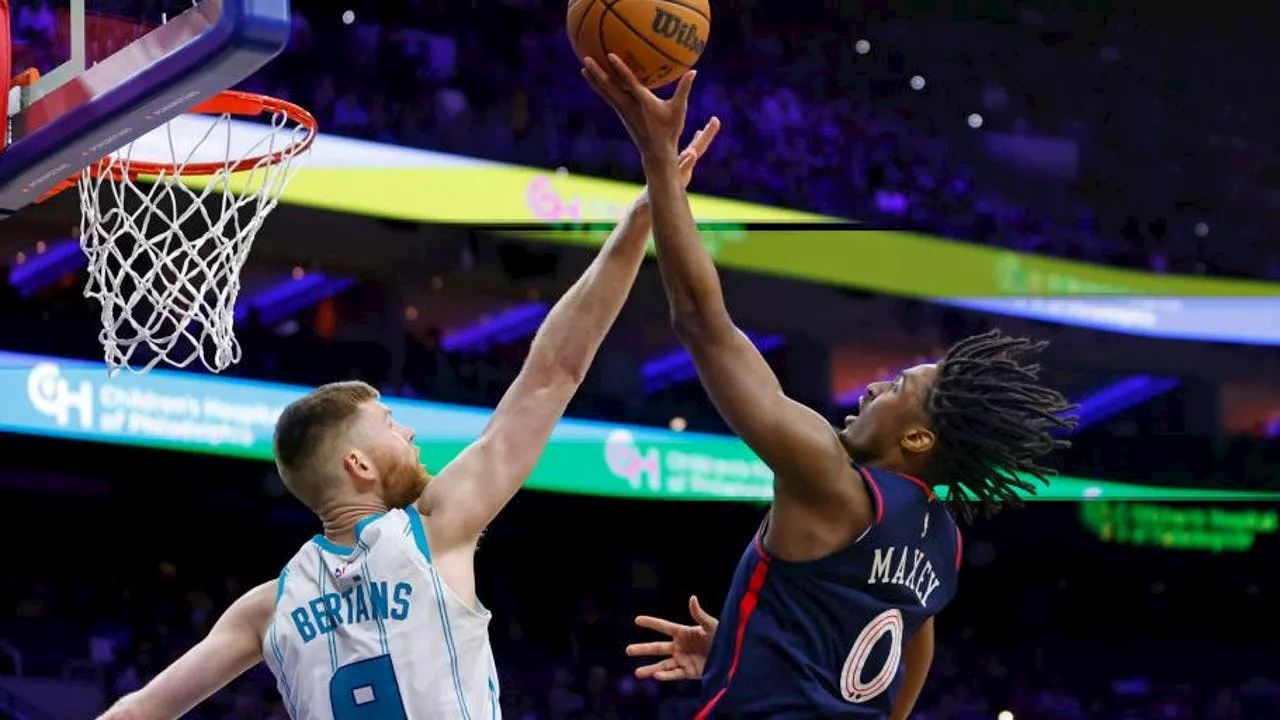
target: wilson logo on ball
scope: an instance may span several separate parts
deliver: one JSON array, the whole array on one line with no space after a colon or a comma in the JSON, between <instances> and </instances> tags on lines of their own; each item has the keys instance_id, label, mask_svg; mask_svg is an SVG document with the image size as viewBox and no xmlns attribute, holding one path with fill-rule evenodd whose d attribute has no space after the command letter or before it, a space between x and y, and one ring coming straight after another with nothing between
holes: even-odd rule
<instances>
[{"instance_id":1,"label":"wilson logo on ball","mask_svg":"<svg viewBox=\"0 0 1280 720\"><path fill-rule=\"evenodd\" d=\"M653 31L691 51L696 55L700 55L705 49L706 41L698 36L698 30L696 26L682 20L677 16L656 6L652 27Z\"/></svg>"}]
</instances>

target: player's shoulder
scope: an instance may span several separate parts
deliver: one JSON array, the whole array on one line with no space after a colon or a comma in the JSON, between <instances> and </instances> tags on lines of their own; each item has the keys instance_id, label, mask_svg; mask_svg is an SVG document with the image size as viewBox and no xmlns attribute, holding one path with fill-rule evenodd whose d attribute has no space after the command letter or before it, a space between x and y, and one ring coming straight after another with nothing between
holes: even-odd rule
<instances>
[{"instance_id":1,"label":"player's shoulder","mask_svg":"<svg viewBox=\"0 0 1280 720\"><path fill-rule=\"evenodd\" d=\"M324 537L317 535L309 538L306 542L302 543L286 563L283 569L284 573L296 573L303 568L307 568L315 564L317 551L323 549L320 540Z\"/></svg>"},{"instance_id":2,"label":"player's shoulder","mask_svg":"<svg viewBox=\"0 0 1280 720\"><path fill-rule=\"evenodd\" d=\"M367 551L376 546L391 544L417 545L429 559L430 554L426 544L426 535L423 515L416 506L410 505L404 508L395 508L363 518L355 527L355 536L357 547Z\"/></svg>"},{"instance_id":3,"label":"player's shoulder","mask_svg":"<svg viewBox=\"0 0 1280 720\"><path fill-rule=\"evenodd\" d=\"M420 554L430 565L432 560L422 513L416 506L412 504L404 508L394 508L382 513L362 520L363 526L358 524L356 532L357 541L363 544L366 548L389 543L401 544L415 554Z\"/></svg>"},{"instance_id":4,"label":"player's shoulder","mask_svg":"<svg viewBox=\"0 0 1280 720\"><path fill-rule=\"evenodd\" d=\"M395 530L405 531L410 525L409 513L405 509L397 508L392 508L387 511L373 514L361 519L356 525L354 532L357 543L368 541L387 532Z\"/></svg>"},{"instance_id":5,"label":"player's shoulder","mask_svg":"<svg viewBox=\"0 0 1280 720\"><path fill-rule=\"evenodd\" d=\"M432 560L421 514L416 507L411 506L403 509L394 509L369 515L361 519L354 528L354 544L350 546L341 545L320 534L315 535L303 544L283 567L279 576L277 594L283 594L290 579L297 578L306 583L315 578L322 568L344 568L356 563L372 560L402 557L409 558L421 557L431 566Z\"/></svg>"},{"instance_id":6,"label":"player's shoulder","mask_svg":"<svg viewBox=\"0 0 1280 720\"><path fill-rule=\"evenodd\" d=\"M938 498L932 487L922 479L906 474L880 467L862 464L854 464L855 468L863 478L876 508L876 524L889 519L891 512L907 507L920 507L936 502Z\"/></svg>"},{"instance_id":7,"label":"player's shoulder","mask_svg":"<svg viewBox=\"0 0 1280 720\"><path fill-rule=\"evenodd\" d=\"M923 535L944 538L947 543L961 543L959 525L942 500L929 483L915 476L883 468L866 465L854 465L865 481L876 508L875 525L923 522L926 529Z\"/></svg>"},{"instance_id":8,"label":"player's shoulder","mask_svg":"<svg viewBox=\"0 0 1280 720\"><path fill-rule=\"evenodd\" d=\"M354 545L345 545L334 541L321 534L316 534L304 543L286 565L286 569L293 569L297 566L309 567L322 560L326 555L346 558L371 552L374 547L403 541L416 544L419 537L425 538L421 516L417 509L412 507L404 509L398 508L368 515L356 523L353 534Z\"/></svg>"},{"instance_id":9,"label":"player's shoulder","mask_svg":"<svg viewBox=\"0 0 1280 720\"><path fill-rule=\"evenodd\" d=\"M923 480L911 475L875 465L854 463L855 469L875 482L910 485L920 490L926 495L932 495L932 487Z\"/></svg>"},{"instance_id":10,"label":"player's shoulder","mask_svg":"<svg viewBox=\"0 0 1280 720\"><path fill-rule=\"evenodd\" d=\"M279 578L264 582L247 591L237 599L233 604L244 617L256 619L268 620L284 591L284 580L286 575L282 572Z\"/></svg>"}]
</instances>

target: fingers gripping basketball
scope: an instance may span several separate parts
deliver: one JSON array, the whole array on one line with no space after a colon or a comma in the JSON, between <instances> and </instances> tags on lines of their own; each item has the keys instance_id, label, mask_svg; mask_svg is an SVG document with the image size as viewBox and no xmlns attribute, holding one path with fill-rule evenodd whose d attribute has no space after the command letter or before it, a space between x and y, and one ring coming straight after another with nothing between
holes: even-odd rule
<instances>
[{"instance_id":1,"label":"fingers gripping basketball","mask_svg":"<svg viewBox=\"0 0 1280 720\"><path fill-rule=\"evenodd\" d=\"M710 9L708 0L570 0L567 16L567 33L578 58L592 57L603 66L607 53L614 53L622 58L641 83L650 88L662 87L673 81L696 63L705 48L710 31Z\"/></svg>"}]
</instances>

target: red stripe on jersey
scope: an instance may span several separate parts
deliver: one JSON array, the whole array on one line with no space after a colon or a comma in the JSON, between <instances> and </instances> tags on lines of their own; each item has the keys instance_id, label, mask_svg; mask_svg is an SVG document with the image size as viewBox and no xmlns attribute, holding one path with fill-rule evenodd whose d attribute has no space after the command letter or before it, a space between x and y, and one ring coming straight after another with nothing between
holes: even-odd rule
<instances>
[{"instance_id":1,"label":"red stripe on jersey","mask_svg":"<svg viewBox=\"0 0 1280 720\"><path fill-rule=\"evenodd\" d=\"M731 664L727 674L725 684L697 714L694 720L706 720L714 708L727 691L736 671L743 646L747 624L758 603L759 595L768 574L769 566L768 557L760 544L759 533L754 542L761 559L753 570L747 589L739 604L739 615Z\"/></svg>"}]
</instances>

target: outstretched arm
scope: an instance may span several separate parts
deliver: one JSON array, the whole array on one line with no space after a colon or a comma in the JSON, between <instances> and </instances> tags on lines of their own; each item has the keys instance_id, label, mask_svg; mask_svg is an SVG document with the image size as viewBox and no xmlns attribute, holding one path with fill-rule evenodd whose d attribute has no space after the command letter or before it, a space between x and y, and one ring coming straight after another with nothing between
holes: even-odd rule
<instances>
[{"instance_id":1,"label":"outstretched arm","mask_svg":"<svg viewBox=\"0 0 1280 720\"><path fill-rule=\"evenodd\" d=\"M593 63L587 63L596 89L615 107L641 151L653 209L655 243L674 329L695 363L701 381L724 420L775 473L774 528L789 536L791 527L805 533L831 526L855 535L871 521L871 503L831 425L817 413L786 396L775 374L749 339L735 326L728 313L714 262L701 241L676 165L675 140L682 126L683 108L669 107L687 97L687 86L679 87L671 100L662 101L638 83L622 62L611 55L612 78Z\"/></svg>"},{"instance_id":2,"label":"outstretched arm","mask_svg":"<svg viewBox=\"0 0 1280 720\"><path fill-rule=\"evenodd\" d=\"M272 581L256 587L234 602L216 623L207 636L141 689L120 699L98 720L175 720L262 660L262 640L274 609L276 582Z\"/></svg>"},{"instance_id":3,"label":"outstretched arm","mask_svg":"<svg viewBox=\"0 0 1280 720\"><path fill-rule=\"evenodd\" d=\"M553 308L534 338L523 368L497 406L481 436L438 474L427 488L418 504L423 513L432 517L427 529L431 546L444 552L471 545L522 485L540 457L553 430L584 377L604 337L616 319L639 271L652 225L647 191L634 203L626 219L617 227L593 262ZM686 183L695 163L719 129L714 119L693 142L677 165L677 182Z\"/></svg>"}]
</instances>

